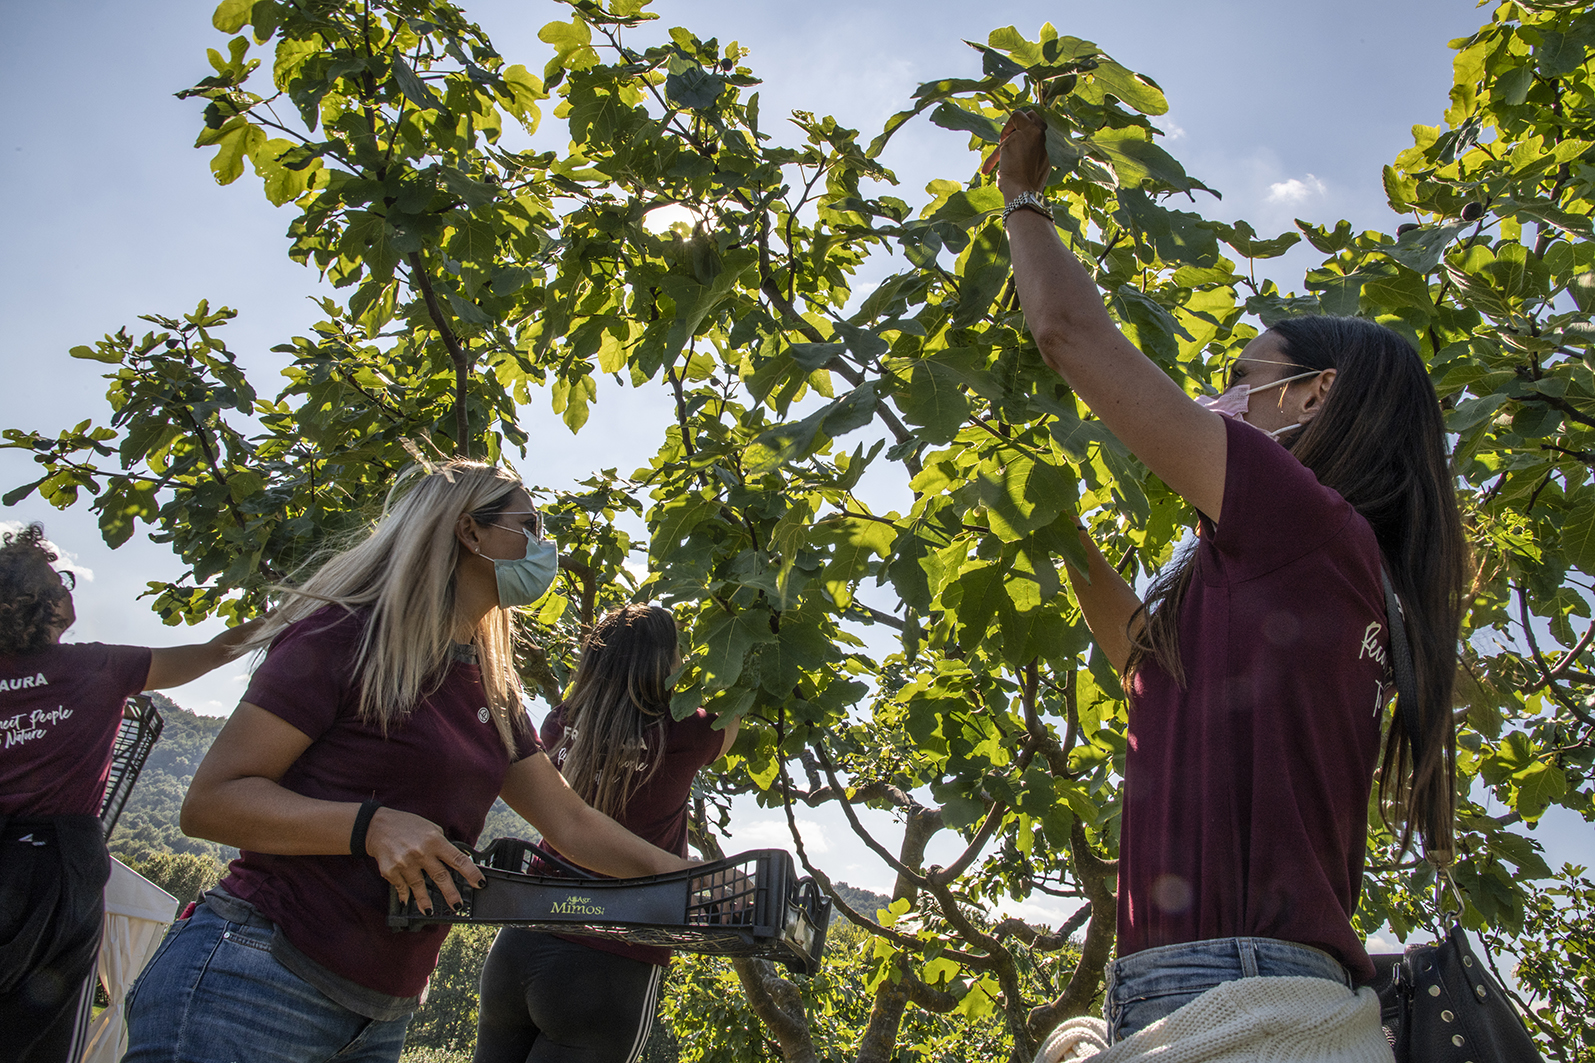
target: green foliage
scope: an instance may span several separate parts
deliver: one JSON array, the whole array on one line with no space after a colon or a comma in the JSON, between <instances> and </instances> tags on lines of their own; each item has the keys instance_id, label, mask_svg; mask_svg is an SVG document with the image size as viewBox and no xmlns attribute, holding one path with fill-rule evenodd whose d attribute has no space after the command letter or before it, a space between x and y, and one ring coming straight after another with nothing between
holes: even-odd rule
<instances>
[{"instance_id":1,"label":"green foliage","mask_svg":"<svg viewBox=\"0 0 1595 1063\"><path fill-rule=\"evenodd\" d=\"M680 1063L741 1063L782 1058L777 1046L751 1009L729 962L715 958L678 954L670 969L661 998L659 1019L674 1031ZM817 1059L835 1062L853 1058L869 1021L875 997L871 984L877 957L871 935L845 922L832 927L826 962L820 973L799 983ZM956 1010L943 1015L914 1008L907 1013L899 1033L894 1057L904 1063L961 1063L967 1059L1003 1059L1012 1045L999 1015L987 1010L975 1016ZM1030 973L1045 980L1048 967Z\"/></svg>"},{"instance_id":2,"label":"green foliage","mask_svg":"<svg viewBox=\"0 0 1595 1063\"><path fill-rule=\"evenodd\" d=\"M1595 979L1595 884L1583 868L1566 864L1552 885L1534 895L1526 909L1522 933L1512 936L1494 930L1485 934L1485 941L1495 957L1518 957L1513 975L1518 988L1514 996L1551 1055L1561 1063L1590 1063L1595 1060Z\"/></svg>"},{"instance_id":3,"label":"green foliage","mask_svg":"<svg viewBox=\"0 0 1595 1063\"><path fill-rule=\"evenodd\" d=\"M173 912L174 918L185 907L219 882L225 867L221 862L212 857L188 853L146 851L141 860L126 861L129 867L176 898L177 904Z\"/></svg>"},{"instance_id":4,"label":"green foliage","mask_svg":"<svg viewBox=\"0 0 1595 1063\"><path fill-rule=\"evenodd\" d=\"M405 1048L400 1057L400 1063L470 1063L472 1056L471 1049L449 1049L415 1045L407 1041Z\"/></svg>"},{"instance_id":5,"label":"green foliage","mask_svg":"<svg viewBox=\"0 0 1595 1063\"><path fill-rule=\"evenodd\" d=\"M179 813L193 773L225 721L225 717L200 716L183 709L160 693L151 694L164 722L163 732L148 758L109 841L110 852L132 867L155 853L193 856L208 864L223 865L237 854L230 847L187 837L179 829Z\"/></svg>"},{"instance_id":6,"label":"green foliage","mask_svg":"<svg viewBox=\"0 0 1595 1063\"><path fill-rule=\"evenodd\" d=\"M406 1035L406 1047L411 1050L421 1048L445 1052L469 1053L474 1047L476 1038L480 972L497 931L493 926L458 926L451 929L442 946L437 966L431 978L426 1003L414 1014Z\"/></svg>"},{"instance_id":7,"label":"green foliage","mask_svg":"<svg viewBox=\"0 0 1595 1063\"><path fill-rule=\"evenodd\" d=\"M500 837L519 838L534 841L541 841L541 836L533 827L513 811L501 800L497 800L489 811L478 841L479 848Z\"/></svg>"},{"instance_id":8,"label":"green foliage","mask_svg":"<svg viewBox=\"0 0 1595 1063\"><path fill-rule=\"evenodd\" d=\"M224 184L252 169L269 201L290 209L291 254L334 284L321 324L277 348L291 359L276 397L256 393L216 334L233 313L207 307L70 352L108 365L112 419L51 434L7 428L5 445L34 452L41 478L10 493L70 506L87 490L113 546L145 522L190 566L185 578L150 588L168 621L256 610L269 584L372 515L396 472L417 453L528 454L516 407L545 398L574 433L590 423L600 373L667 393L675 411L644 469L599 471L577 491L544 497L567 577L534 611L524 669L535 688L557 699L582 627L606 604L635 597L673 604L690 645L672 708L744 717L741 737L705 799L751 792L769 806L836 801L891 809L903 818L902 882L869 947L834 954L861 982L805 984L804 1036L837 1058L897 1042L934 1059L953 1010L1024 1060L1052 1021L1091 1009L1112 932L1112 871L1127 725L1122 694L1060 582L1059 562L1080 558L1074 516L1136 577L1165 563L1193 514L1138 464L1042 361L1015 303L996 187L976 170L1008 111L1028 105L1046 114L1057 222L1130 339L1194 394L1258 328L1297 312L1357 314L1385 323L1418 345L1445 405L1476 566L1460 678L1461 880L1469 926L1533 926L1550 871L1527 832L1553 804L1595 819L1590 597L1595 569L1595 329L1593 5L1509 2L1458 49L1449 109L1383 172L1391 204L1415 225L1397 236L1308 223L1275 237L1201 217L1206 190L1158 141L1163 92L1089 43L1044 25L1034 40L1009 27L976 44L982 75L928 81L873 139L802 110L771 126L741 46L653 26L641 0L579 1L538 35L549 51L527 65L509 64L455 5L436 0L300 5L227 0L214 23L233 38L187 95L206 103L198 141ZM684 962L681 1053L696 1058L768 1050L723 967ZM931 182L919 206L879 191L896 180L881 160L894 131L921 113L972 149L960 174ZM1093 905L1078 952L1021 949L989 913L1044 891ZM1359 925L1414 931L1428 882L1376 831ZM1257 272L1302 237L1324 257L1294 293ZM535 129L546 105L570 133L567 152L515 151L506 128ZM968 847L946 876L923 867L924 841L948 829ZM898 270L867 292L856 283L865 259L887 252ZM668 204L693 219L659 231L649 213ZM626 513L646 519L645 544L614 527ZM1066 954L1079 966L1072 985L1049 967Z\"/></svg>"}]
</instances>

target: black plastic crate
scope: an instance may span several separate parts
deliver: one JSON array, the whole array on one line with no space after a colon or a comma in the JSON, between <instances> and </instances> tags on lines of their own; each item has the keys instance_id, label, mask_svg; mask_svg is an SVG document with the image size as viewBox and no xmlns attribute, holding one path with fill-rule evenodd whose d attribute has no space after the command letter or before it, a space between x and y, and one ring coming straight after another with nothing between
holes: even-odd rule
<instances>
[{"instance_id":1,"label":"black plastic crate","mask_svg":"<svg viewBox=\"0 0 1595 1063\"><path fill-rule=\"evenodd\" d=\"M164 726L164 720L148 695L140 694L127 698L112 754L111 765L99 813L103 836L109 839L148 757Z\"/></svg>"},{"instance_id":2,"label":"black plastic crate","mask_svg":"<svg viewBox=\"0 0 1595 1063\"><path fill-rule=\"evenodd\" d=\"M629 879L577 878L532 874L538 861L560 862L542 849L520 839L500 839L472 857L488 881L479 891L455 879L464 903L459 913L451 912L430 880L432 915L422 915L413 898L403 908L390 888L389 926L397 930L456 923L511 925L537 930L589 936L702 954L770 959L806 975L818 970L832 903L810 878L798 879L790 854L780 850L756 850L669 874ZM574 873L589 874L565 864Z\"/></svg>"}]
</instances>

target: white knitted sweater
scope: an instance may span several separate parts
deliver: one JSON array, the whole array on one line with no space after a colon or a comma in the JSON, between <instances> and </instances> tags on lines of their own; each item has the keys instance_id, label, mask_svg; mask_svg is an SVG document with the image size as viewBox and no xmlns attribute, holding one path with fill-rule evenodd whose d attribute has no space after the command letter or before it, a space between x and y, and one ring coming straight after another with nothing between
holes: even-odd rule
<instances>
[{"instance_id":1,"label":"white knitted sweater","mask_svg":"<svg viewBox=\"0 0 1595 1063\"><path fill-rule=\"evenodd\" d=\"M1381 1027L1378 997L1368 988L1355 992L1325 979L1309 977L1252 977L1222 983L1129 1038L1108 1048L1106 1024L1100 1019L1078 1018L1065 1021L1046 1038L1034 1063L1070 1063L1082 1060L1103 1063L1154 1058L1159 1063L1391 1063L1393 1056Z\"/></svg>"}]
</instances>

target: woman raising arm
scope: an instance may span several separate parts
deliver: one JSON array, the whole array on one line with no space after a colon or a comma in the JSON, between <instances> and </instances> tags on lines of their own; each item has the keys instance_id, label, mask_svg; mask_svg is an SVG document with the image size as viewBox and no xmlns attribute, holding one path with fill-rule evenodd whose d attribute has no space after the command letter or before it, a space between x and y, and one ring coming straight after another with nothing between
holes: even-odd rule
<instances>
[{"instance_id":1,"label":"woman raising arm","mask_svg":"<svg viewBox=\"0 0 1595 1063\"><path fill-rule=\"evenodd\" d=\"M1143 606L1094 550L1089 585L1070 575L1091 629L1124 678L1131 713L1120 843L1118 958L1109 968L1106 1007L1110 1038L1125 1039L1221 983L1252 976L1305 976L1351 987L1372 977L1372 964L1350 923L1360 894L1371 784L1378 764L1381 809L1407 842L1417 832L1432 855L1449 857L1455 796L1450 701L1466 556L1436 397L1416 350L1390 330L1360 319L1304 318L1280 322L1247 345L1232 367L1229 391L1209 409L1190 398L1118 332L1087 272L1062 243L1041 198L1050 171L1040 119L1019 112L1005 130L1000 177L1017 291L1039 351L1111 431L1199 513L1196 543L1157 577ZM1389 638L1381 569L1399 592L1420 670L1416 730L1393 727L1381 750ZM1375 1009L1350 1036L1368 1053L1384 1051Z\"/></svg>"}]
</instances>

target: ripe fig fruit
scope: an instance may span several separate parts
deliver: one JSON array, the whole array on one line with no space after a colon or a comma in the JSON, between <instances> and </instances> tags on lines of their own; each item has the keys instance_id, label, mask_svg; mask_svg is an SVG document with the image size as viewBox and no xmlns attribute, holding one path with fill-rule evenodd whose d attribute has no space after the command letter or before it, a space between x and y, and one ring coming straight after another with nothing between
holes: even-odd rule
<instances>
[{"instance_id":1,"label":"ripe fig fruit","mask_svg":"<svg viewBox=\"0 0 1595 1063\"><path fill-rule=\"evenodd\" d=\"M1409 232L1420 228L1419 223L1409 222L1397 226L1396 235L1398 239L1402 236Z\"/></svg>"},{"instance_id":2,"label":"ripe fig fruit","mask_svg":"<svg viewBox=\"0 0 1595 1063\"><path fill-rule=\"evenodd\" d=\"M1483 210L1483 205L1475 201L1464 205L1461 212L1461 216L1464 221L1472 222L1477 220L1482 216Z\"/></svg>"}]
</instances>

